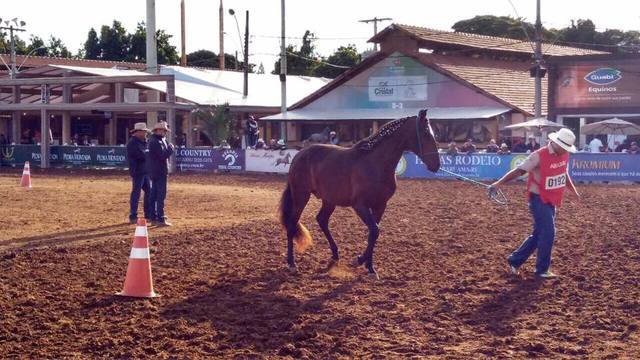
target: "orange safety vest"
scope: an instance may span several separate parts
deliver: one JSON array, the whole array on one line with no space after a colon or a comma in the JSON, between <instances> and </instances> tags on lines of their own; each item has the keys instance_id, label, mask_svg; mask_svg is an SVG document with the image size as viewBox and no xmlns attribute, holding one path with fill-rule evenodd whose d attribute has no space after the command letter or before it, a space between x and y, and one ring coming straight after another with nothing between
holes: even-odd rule
<instances>
[{"instance_id":1,"label":"orange safety vest","mask_svg":"<svg viewBox=\"0 0 640 360\"><path fill-rule=\"evenodd\" d=\"M527 188L532 183L537 183L541 200L545 203L557 206L561 205L568 175L567 171L569 152L559 156L550 153L548 147L545 146L536 151L540 158L539 166L541 183L536 182L531 174L528 178Z\"/></svg>"}]
</instances>

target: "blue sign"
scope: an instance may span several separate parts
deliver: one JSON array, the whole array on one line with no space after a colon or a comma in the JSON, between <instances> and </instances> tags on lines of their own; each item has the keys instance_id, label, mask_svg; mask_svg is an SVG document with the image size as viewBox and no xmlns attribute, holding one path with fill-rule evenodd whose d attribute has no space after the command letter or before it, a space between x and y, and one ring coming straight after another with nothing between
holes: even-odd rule
<instances>
[{"instance_id":1,"label":"blue sign","mask_svg":"<svg viewBox=\"0 0 640 360\"><path fill-rule=\"evenodd\" d=\"M621 71L611 68L600 68L587 74L584 79L588 82L595 85L607 85L612 84L616 82L622 78Z\"/></svg>"},{"instance_id":2,"label":"blue sign","mask_svg":"<svg viewBox=\"0 0 640 360\"><path fill-rule=\"evenodd\" d=\"M571 178L575 181L640 181L640 155L622 154L624 153L604 154L577 153L570 155L568 169ZM440 155L441 168L466 177L477 180L497 180L512 169L518 166L527 158L528 154L518 154L502 155L482 153L474 154ZM396 175L407 178L448 179L455 179L455 176L442 172L435 173L430 172L418 157L412 153L404 153L396 168Z\"/></svg>"},{"instance_id":3,"label":"blue sign","mask_svg":"<svg viewBox=\"0 0 640 360\"><path fill-rule=\"evenodd\" d=\"M569 172L573 181L640 181L640 155L635 155L623 153L594 154L584 153L580 153L571 156L569 160Z\"/></svg>"},{"instance_id":4,"label":"blue sign","mask_svg":"<svg viewBox=\"0 0 640 360\"><path fill-rule=\"evenodd\" d=\"M440 155L441 168L460 175L474 179L481 180L490 180L499 178L507 172L521 163L526 157L526 155L501 155L493 154L477 153L475 154L464 154L452 155L444 154ZM434 173L430 172L418 157L413 153L404 153L396 169L396 175L409 178L445 178L454 179L455 177L449 174L442 172Z\"/></svg>"},{"instance_id":5,"label":"blue sign","mask_svg":"<svg viewBox=\"0 0 640 360\"><path fill-rule=\"evenodd\" d=\"M218 170L227 171L245 171L245 151L237 149L224 149L202 148L177 148L176 153L177 169L180 171L214 171Z\"/></svg>"}]
</instances>

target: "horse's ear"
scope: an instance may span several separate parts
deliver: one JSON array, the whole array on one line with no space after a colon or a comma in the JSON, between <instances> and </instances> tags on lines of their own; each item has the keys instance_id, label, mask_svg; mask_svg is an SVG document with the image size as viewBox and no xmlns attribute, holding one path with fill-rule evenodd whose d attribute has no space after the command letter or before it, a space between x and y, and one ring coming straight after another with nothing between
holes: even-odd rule
<instances>
[{"instance_id":1,"label":"horse's ear","mask_svg":"<svg viewBox=\"0 0 640 360\"><path fill-rule=\"evenodd\" d=\"M426 116L428 109L423 109L418 112L418 117L419 121L423 121L426 117Z\"/></svg>"}]
</instances>

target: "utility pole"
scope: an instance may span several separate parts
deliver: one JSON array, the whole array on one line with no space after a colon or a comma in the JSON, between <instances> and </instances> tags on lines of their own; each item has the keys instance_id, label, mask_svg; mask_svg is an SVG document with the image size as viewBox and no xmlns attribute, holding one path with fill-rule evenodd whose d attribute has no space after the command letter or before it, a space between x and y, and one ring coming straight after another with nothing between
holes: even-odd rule
<instances>
[{"instance_id":1,"label":"utility pole","mask_svg":"<svg viewBox=\"0 0 640 360\"><path fill-rule=\"evenodd\" d=\"M249 41L249 12L247 9L246 14L245 32L244 45L244 82L243 93L244 97L248 97L248 81L249 65L248 61Z\"/></svg>"},{"instance_id":2,"label":"utility pole","mask_svg":"<svg viewBox=\"0 0 640 360\"><path fill-rule=\"evenodd\" d=\"M542 88L542 78L541 68L542 62L541 39L542 29L540 9L540 0L537 0L536 14L535 35L535 117L537 118L541 117L541 108L542 96L541 92Z\"/></svg>"},{"instance_id":3,"label":"utility pole","mask_svg":"<svg viewBox=\"0 0 640 360\"><path fill-rule=\"evenodd\" d=\"M27 24L23 21L18 22L18 18L13 19L4 21L6 26L0 26L0 30L9 30L10 34L10 78L15 79L17 72L15 41L14 32L25 32L26 30L22 28ZM10 26L11 21L13 21L15 25L11 24ZM2 22L1 18L0 22Z\"/></svg>"},{"instance_id":4,"label":"utility pole","mask_svg":"<svg viewBox=\"0 0 640 360\"><path fill-rule=\"evenodd\" d=\"M375 17L371 19L361 20L358 21L364 23L369 23L373 22L374 28L374 37L377 33L377 23L379 22L386 21L390 21L393 19L391 18L379 18ZM378 51L377 44L378 43L374 43L374 51Z\"/></svg>"},{"instance_id":5,"label":"utility pole","mask_svg":"<svg viewBox=\"0 0 640 360\"><path fill-rule=\"evenodd\" d=\"M219 66L220 70L225 70L225 66L224 43L224 17L223 2L224 1L220 0L219 15ZM236 61L237 63L237 56Z\"/></svg>"},{"instance_id":6,"label":"utility pole","mask_svg":"<svg viewBox=\"0 0 640 360\"><path fill-rule=\"evenodd\" d=\"M181 0L181 54L181 58L180 65L182 66L186 66L187 64L186 53L186 34L185 11L185 1Z\"/></svg>"},{"instance_id":7,"label":"utility pole","mask_svg":"<svg viewBox=\"0 0 640 360\"><path fill-rule=\"evenodd\" d=\"M146 28L146 72L153 74L158 74L157 55L156 24L155 13L155 0L146 0L146 17L147 21ZM158 91L152 90L147 90L147 102L159 102L160 96ZM158 120L158 112L147 112L147 126L154 126ZM175 131L175 128L170 130Z\"/></svg>"},{"instance_id":8,"label":"utility pole","mask_svg":"<svg viewBox=\"0 0 640 360\"><path fill-rule=\"evenodd\" d=\"M286 83L287 63L286 56L285 33L285 0L281 0L281 68L280 72L281 92L281 112L285 117L287 112L286 97ZM281 137L285 142L287 138L286 133L287 128L285 121L281 121Z\"/></svg>"}]
</instances>

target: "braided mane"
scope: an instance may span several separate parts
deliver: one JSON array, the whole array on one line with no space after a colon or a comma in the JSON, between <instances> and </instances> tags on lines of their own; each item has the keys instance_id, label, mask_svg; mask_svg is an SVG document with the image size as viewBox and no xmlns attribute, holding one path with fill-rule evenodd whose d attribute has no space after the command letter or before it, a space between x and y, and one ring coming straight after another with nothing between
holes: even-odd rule
<instances>
[{"instance_id":1,"label":"braided mane","mask_svg":"<svg viewBox=\"0 0 640 360\"><path fill-rule=\"evenodd\" d=\"M396 132L409 119L414 117L406 117L391 121L383 125L377 132L370 136L361 140L354 145L357 149L364 150L371 150L375 148L378 144Z\"/></svg>"}]
</instances>

